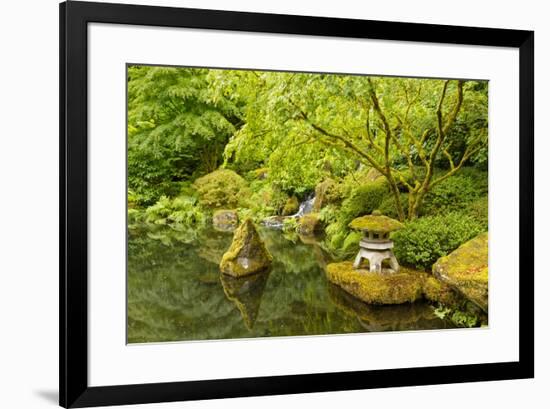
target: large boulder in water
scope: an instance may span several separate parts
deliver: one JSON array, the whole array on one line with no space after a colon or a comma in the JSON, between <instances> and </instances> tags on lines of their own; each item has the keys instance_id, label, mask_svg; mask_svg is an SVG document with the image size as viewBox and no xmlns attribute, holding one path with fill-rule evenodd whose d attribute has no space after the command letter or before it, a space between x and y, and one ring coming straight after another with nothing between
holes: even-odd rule
<instances>
[{"instance_id":1,"label":"large boulder in water","mask_svg":"<svg viewBox=\"0 0 550 409\"><path fill-rule=\"evenodd\" d=\"M264 270L270 266L272 261L272 257L265 246L258 233L251 219L247 218L235 232L232 243L229 249L223 256L220 265L220 269L223 273L236 277L240 277L256 273Z\"/></svg>"},{"instance_id":2,"label":"large boulder in water","mask_svg":"<svg viewBox=\"0 0 550 409\"><path fill-rule=\"evenodd\" d=\"M326 272L328 280L356 298L368 304L392 305L410 303L423 298L435 303L440 303L447 306L453 307L459 304L462 298L449 286L428 273L405 267L401 267L398 273L381 273L371 272L367 269L360 268L356 269L351 261L332 263L327 265Z\"/></svg>"},{"instance_id":3,"label":"large boulder in water","mask_svg":"<svg viewBox=\"0 0 550 409\"><path fill-rule=\"evenodd\" d=\"M483 311L488 312L488 233L484 233L465 243L448 255L441 258L433 265L432 269L435 276L455 289L472 302L482 309Z\"/></svg>"},{"instance_id":4,"label":"large boulder in water","mask_svg":"<svg viewBox=\"0 0 550 409\"><path fill-rule=\"evenodd\" d=\"M345 261L343 262L327 264L327 278L331 282L357 298L369 304L400 304L415 301L423 297L423 285L426 275L425 273L413 270L402 268L397 273L387 274L375 273L365 269L354 269L352 261Z\"/></svg>"}]
</instances>

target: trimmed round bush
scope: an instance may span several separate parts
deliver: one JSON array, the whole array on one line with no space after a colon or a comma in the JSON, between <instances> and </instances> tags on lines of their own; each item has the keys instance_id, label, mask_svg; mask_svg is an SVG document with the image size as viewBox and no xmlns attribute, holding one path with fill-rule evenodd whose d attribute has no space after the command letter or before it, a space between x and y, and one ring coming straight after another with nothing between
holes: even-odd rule
<instances>
[{"instance_id":1,"label":"trimmed round bush","mask_svg":"<svg viewBox=\"0 0 550 409\"><path fill-rule=\"evenodd\" d=\"M243 178L233 171L228 169L220 169L199 178L195 181L194 186L199 195L201 205L211 208L236 208L241 198L241 192L246 186L246 182Z\"/></svg>"},{"instance_id":2,"label":"trimmed round bush","mask_svg":"<svg viewBox=\"0 0 550 409\"><path fill-rule=\"evenodd\" d=\"M392 236L395 245L394 252L400 264L412 266L419 269L429 270L433 264L441 257L446 255L457 248L462 244L485 230L484 226L471 216L455 212L446 215L422 217L406 223L405 228L396 232Z\"/></svg>"}]
</instances>

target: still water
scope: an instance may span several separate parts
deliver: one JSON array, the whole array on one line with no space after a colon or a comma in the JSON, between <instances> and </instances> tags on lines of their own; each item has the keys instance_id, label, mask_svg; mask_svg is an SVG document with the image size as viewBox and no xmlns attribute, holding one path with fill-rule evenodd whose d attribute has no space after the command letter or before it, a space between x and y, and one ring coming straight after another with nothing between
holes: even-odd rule
<instances>
[{"instance_id":1,"label":"still water","mask_svg":"<svg viewBox=\"0 0 550 409\"><path fill-rule=\"evenodd\" d=\"M368 306L326 281L324 269L330 258L316 240L285 235L277 230L259 228L259 232L273 257L273 265L270 271L245 278L236 279L220 274L218 265L224 252L230 247L232 232L219 232L210 227L199 231L189 230L178 231L169 227L142 225L129 228L128 256L128 343L194 340L351 333L450 328L452 324L435 316L432 307L424 302L395 306Z\"/></svg>"}]
</instances>

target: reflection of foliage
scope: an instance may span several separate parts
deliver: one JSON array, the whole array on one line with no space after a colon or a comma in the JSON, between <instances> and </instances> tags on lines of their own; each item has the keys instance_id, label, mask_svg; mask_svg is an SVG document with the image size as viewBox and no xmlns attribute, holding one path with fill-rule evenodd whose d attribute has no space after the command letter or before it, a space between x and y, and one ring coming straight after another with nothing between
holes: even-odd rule
<instances>
[{"instance_id":1,"label":"reflection of foliage","mask_svg":"<svg viewBox=\"0 0 550 409\"><path fill-rule=\"evenodd\" d=\"M346 313L356 317L360 321L362 326L370 331L388 331L424 329L439 329L452 326L442 321L444 317L437 314L430 305L422 302L410 303L395 305L369 305L355 298L339 287L328 282L328 291L331 301Z\"/></svg>"},{"instance_id":2,"label":"reflection of foliage","mask_svg":"<svg viewBox=\"0 0 550 409\"><path fill-rule=\"evenodd\" d=\"M468 328L477 327L484 324L484 317L480 315L479 310L477 313L475 312L459 309L450 308L445 306L439 306L434 309L434 314L441 319L449 319L452 323L458 327L464 327Z\"/></svg>"},{"instance_id":3,"label":"reflection of foliage","mask_svg":"<svg viewBox=\"0 0 550 409\"><path fill-rule=\"evenodd\" d=\"M307 243L287 241L279 231L265 230L259 231L275 260L272 271L266 279L262 291L256 291L251 283L229 291L232 298L237 292L242 309L226 297L222 281L217 262L205 255L222 252L231 244L231 234L217 232L209 228L197 231L194 240L189 243L178 236L178 232L166 226L146 225L132 229L129 235L128 252L128 339L130 343L200 339L210 339L361 332L369 331L352 315L343 313L328 297L325 275L322 267L327 261L325 253L313 242Z\"/></svg>"}]
</instances>

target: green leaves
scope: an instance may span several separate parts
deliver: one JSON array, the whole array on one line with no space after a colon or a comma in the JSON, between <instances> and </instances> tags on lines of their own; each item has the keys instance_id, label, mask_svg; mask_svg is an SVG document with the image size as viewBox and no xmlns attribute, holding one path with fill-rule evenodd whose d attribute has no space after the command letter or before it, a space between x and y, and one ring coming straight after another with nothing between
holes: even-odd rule
<instances>
[{"instance_id":1,"label":"green leaves","mask_svg":"<svg viewBox=\"0 0 550 409\"><path fill-rule=\"evenodd\" d=\"M129 186L140 198L138 202L145 205L153 203L163 194L169 196L174 194L173 183L189 179L194 175L215 170L221 162L223 149L228 140L242 124L240 108L237 101L217 94L215 89L211 84L211 70L167 67L129 66L128 71L128 172Z\"/></svg>"},{"instance_id":2,"label":"green leaves","mask_svg":"<svg viewBox=\"0 0 550 409\"><path fill-rule=\"evenodd\" d=\"M434 262L439 258L451 252L468 240L485 231L485 227L472 217L461 213L456 212L438 216L429 216L416 219L407 223L405 228L392 234L395 245L394 252L400 263L422 269L429 270Z\"/></svg>"}]
</instances>

